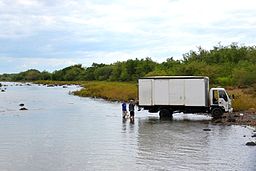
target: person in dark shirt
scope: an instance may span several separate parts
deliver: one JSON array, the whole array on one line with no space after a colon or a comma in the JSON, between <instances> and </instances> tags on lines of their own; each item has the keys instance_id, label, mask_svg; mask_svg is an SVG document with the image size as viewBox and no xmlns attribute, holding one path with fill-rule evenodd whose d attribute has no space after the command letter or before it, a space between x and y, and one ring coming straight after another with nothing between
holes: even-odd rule
<instances>
[{"instance_id":1,"label":"person in dark shirt","mask_svg":"<svg viewBox=\"0 0 256 171\"><path fill-rule=\"evenodd\" d=\"M134 120L134 114L135 116L134 110L135 104L133 100L130 100L129 106L130 118L132 120Z\"/></svg>"},{"instance_id":2,"label":"person in dark shirt","mask_svg":"<svg viewBox=\"0 0 256 171\"><path fill-rule=\"evenodd\" d=\"M126 118L127 114L126 102L124 100L122 103L122 114L123 118Z\"/></svg>"}]
</instances>

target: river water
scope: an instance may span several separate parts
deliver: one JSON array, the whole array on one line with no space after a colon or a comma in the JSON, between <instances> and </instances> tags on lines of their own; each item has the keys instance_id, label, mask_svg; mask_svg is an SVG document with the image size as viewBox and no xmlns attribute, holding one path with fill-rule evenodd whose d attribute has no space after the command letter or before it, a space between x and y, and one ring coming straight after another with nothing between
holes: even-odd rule
<instances>
[{"instance_id":1,"label":"river water","mask_svg":"<svg viewBox=\"0 0 256 171\"><path fill-rule=\"evenodd\" d=\"M157 114L150 114L145 111L136 112L135 123L121 119L121 107L120 103L107 102L103 100L77 97L69 94L69 92L79 88L75 86L69 86L68 88L56 87L50 87L34 85L30 86L25 85L20 86L15 83L2 83L8 84L6 92L0 92L0 171L74 171L97 170L243 170L256 171L256 148L245 146L246 141L252 140L252 130L241 126L230 126L212 125L208 116L175 114L173 121L160 121ZM27 111L20 111L18 105L22 103L26 105ZM203 131L204 128L210 128L212 131Z\"/></svg>"}]
</instances>

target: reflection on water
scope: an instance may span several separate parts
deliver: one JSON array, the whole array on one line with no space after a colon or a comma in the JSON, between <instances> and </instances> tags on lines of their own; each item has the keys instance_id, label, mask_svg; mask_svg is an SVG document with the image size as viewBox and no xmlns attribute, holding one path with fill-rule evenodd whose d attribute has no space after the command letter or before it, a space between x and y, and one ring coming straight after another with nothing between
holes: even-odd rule
<instances>
[{"instance_id":1,"label":"reflection on water","mask_svg":"<svg viewBox=\"0 0 256 171\"><path fill-rule=\"evenodd\" d=\"M30 171L41 170L56 171L74 170L78 171L83 170L255 170L256 166L256 155L254 147L248 147L244 145L250 138L252 130L238 126L225 126L211 125L208 121L210 117L198 115L192 115L174 114L174 121L161 121L156 114L149 114L144 111L136 112L134 123L127 119L123 120L121 115L121 105L118 103L111 103L100 100L76 97L68 94L68 92L78 88L76 86L72 86L65 89L61 87L45 87L33 85L34 86L8 86L5 93L0 93L0 170L16 171L23 170ZM29 110L27 111L19 111L19 103L24 103ZM212 130L208 132L203 131L203 128L209 128Z\"/></svg>"},{"instance_id":2,"label":"reflection on water","mask_svg":"<svg viewBox=\"0 0 256 171\"><path fill-rule=\"evenodd\" d=\"M256 156L255 149L247 148L244 144L246 139L240 138L244 135L250 136L247 129L236 126L226 127L228 126L218 126L210 125L200 121L166 121L162 122L158 120L144 120L139 121L138 138L138 158L137 163L143 165L147 165L149 162L148 169L157 169L172 170L172 168L183 170L254 170L256 165ZM204 133L203 128L210 128L212 131Z\"/></svg>"}]
</instances>

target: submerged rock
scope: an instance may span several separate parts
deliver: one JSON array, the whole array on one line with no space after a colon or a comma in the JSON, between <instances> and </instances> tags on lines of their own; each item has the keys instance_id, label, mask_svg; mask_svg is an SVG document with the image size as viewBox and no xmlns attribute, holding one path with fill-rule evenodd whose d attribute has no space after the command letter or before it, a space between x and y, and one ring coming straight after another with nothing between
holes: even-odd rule
<instances>
[{"instance_id":1,"label":"submerged rock","mask_svg":"<svg viewBox=\"0 0 256 171\"><path fill-rule=\"evenodd\" d=\"M204 128L203 131L211 131L211 129L209 128Z\"/></svg>"},{"instance_id":2,"label":"submerged rock","mask_svg":"<svg viewBox=\"0 0 256 171\"><path fill-rule=\"evenodd\" d=\"M23 107L21 108L19 109L21 110L29 110L27 108Z\"/></svg>"},{"instance_id":3,"label":"submerged rock","mask_svg":"<svg viewBox=\"0 0 256 171\"><path fill-rule=\"evenodd\" d=\"M214 119L213 118L212 123L216 124L219 123L223 123L222 120L223 119Z\"/></svg>"},{"instance_id":4,"label":"submerged rock","mask_svg":"<svg viewBox=\"0 0 256 171\"><path fill-rule=\"evenodd\" d=\"M247 142L246 145L249 146L256 146L256 143L252 141L251 142Z\"/></svg>"}]
</instances>

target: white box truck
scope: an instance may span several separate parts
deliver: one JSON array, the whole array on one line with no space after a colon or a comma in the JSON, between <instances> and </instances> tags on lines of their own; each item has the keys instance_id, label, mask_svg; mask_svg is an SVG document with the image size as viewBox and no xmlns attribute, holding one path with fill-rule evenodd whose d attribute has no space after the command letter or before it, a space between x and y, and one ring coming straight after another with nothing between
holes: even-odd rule
<instances>
[{"instance_id":1,"label":"white box truck","mask_svg":"<svg viewBox=\"0 0 256 171\"><path fill-rule=\"evenodd\" d=\"M176 111L186 113L210 113L213 118L220 118L224 112L232 112L231 100L228 95L224 88L211 88L209 92L209 78L202 76L156 76L154 77L145 77L138 80L138 88L139 106L150 112L159 112L160 118L165 117L172 117L173 112Z\"/></svg>"}]
</instances>

